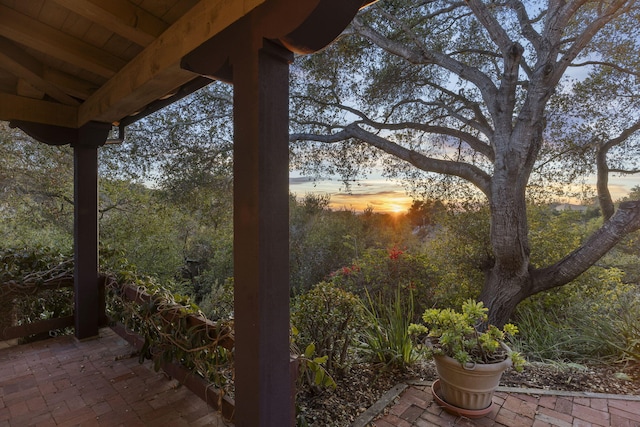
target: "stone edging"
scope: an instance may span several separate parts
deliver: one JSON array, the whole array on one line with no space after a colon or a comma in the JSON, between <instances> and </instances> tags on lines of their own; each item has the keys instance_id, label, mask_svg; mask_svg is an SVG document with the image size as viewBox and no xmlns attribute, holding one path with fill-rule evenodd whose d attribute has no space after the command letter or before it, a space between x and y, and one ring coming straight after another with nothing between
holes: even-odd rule
<instances>
[{"instance_id":1,"label":"stone edging","mask_svg":"<svg viewBox=\"0 0 640 427\"><path fill-rule=\"evenodd\" d=\"M365 427L376 417L397 397L411 384L406 383L399 383L388 391L377 401L357 418L351 425L350 427Z\"/></svg>"},{"instance_id":2,"label":"stone edging","mask_svg":"<svg viewBox=\"0 0 640 427\"><path fill-rule=\"evenodd\" d=\"M582 392L554 390L527 388L509 387L498 387L497 392L526 394L533 395L547 395L567 397L597 398L606 399L612 399L626 401L640 401L640 396L636 395L627 395L589 392ZM350 427L365 427L389 405L396 398L409 386L431 386L432 381L409 381L405 383L399 383L387 392L376 402L364 412L352 423Z\"/></svg>"}]
</instances>

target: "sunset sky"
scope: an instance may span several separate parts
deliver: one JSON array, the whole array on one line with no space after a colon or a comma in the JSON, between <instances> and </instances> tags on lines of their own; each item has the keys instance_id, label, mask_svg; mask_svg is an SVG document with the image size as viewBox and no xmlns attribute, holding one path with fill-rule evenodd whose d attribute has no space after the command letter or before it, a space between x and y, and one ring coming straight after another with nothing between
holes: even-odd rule
<instances>
[{"instance_id":1,"label":"sunset sky","mask_svg":"<svg viewBox=\"0 0 640 427\"><path fill-rule=\"evenodd\" d=\"M376 213L391 213L406 212L413 201L406 193L403 187L382 177L375 177L371 179L362 180L359 184L351 186L351 194L344 191L344 186L339 179L313 182L310 178L295 176L290 178L290 191L300 197L308 193L327 194L331 195L331 208L338 210L342 209L362 211L370 205ZM628 195L632 187L640 185L640 176L628 176L624 177L610 177L610 190L615 201L616 200ZM570 200L559 200L559 202L566 202L579 203Z\"/></svg>"}]
</instances>

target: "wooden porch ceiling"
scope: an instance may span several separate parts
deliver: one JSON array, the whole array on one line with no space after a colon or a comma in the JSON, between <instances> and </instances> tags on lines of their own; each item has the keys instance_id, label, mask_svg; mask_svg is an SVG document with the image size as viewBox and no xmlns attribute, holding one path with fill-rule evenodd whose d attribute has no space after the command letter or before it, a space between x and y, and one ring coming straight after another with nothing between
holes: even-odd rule
<instances>
[{"instance_id":1,"label":"wooden porch ceiling","mask_svg":"<svg viewBox=\"0 0 640 427\"><path fill-rule=\"evenodd\" d=\"M179 66L182 58L263 4L286 3L272 0L0 0L0 120L19 121L77 129L90 121L116 124L134 121L136 116L163 100L162 104L170 103L171 97L182 96L206 84L209 80Z\"/></svg>"},{"instance_id":2,"label":"wooden porch ceiling","mask_svg":"<svg viewBox=\"0 0 640 427\"><path fill-rule=\"evenodd\" d=\"M232 2L185 0L0 0L0 120L14 120L76 128L90 121L97 121L116 124L124 118L142 111L151 102L170 95L179 87L197 76L178 67L181 55L240 18L265 0L238 0L239 7L225 7ZM201 25L204 19L210 20L210 26Z\"/></svg>"}]
</instances>

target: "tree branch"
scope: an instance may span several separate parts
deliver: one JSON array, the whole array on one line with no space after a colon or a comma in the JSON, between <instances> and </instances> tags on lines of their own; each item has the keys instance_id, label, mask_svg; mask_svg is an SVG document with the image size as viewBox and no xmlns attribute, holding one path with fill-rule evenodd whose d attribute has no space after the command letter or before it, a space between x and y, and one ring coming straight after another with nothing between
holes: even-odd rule
<instances>
[{"instance_id":1,"label":"tree branch","mask_svg":"<svg viewBox=\"0 0 640 427\"><path fill-rule=\"evenodd\" d=\"M382 49L392 54L400 57L413 64L421 64L425 65L432 64L438 65L448 70L475 85L480 91L485 102L489 107L489 109L495 111L497 107L496 97L497 89L489 77L484 74L478 69L467 65L452 58L448 55L430 50L427 51L410 49L401 42L391 40L369 26L365 25L358 16L352 22L353 26L360 35L368 39Z\"/></svg>"},{"instance_id":2,"label":"tree branch","mask_svg":"<svg viewBox=\"0 0 640 427\"><path fill-rule=\"evenodd\" d=\"M542 38L538 32L532 27L532 21L529 17L524 4L519 0L507 0L507 5L515 11L523 34L532 45L538 55L542 49Z\"/></svg>"},{"instance_id":3,"label":"tree branch","mask_svg":"<svg viewBox=\"0 0 640 427\"><path fill-rule=\"evenodd\" d=\"M622 202L615 214L607 221L591 236L586 240L582 246L571 253L554 265L546 268L536 270L532 272L532 286L530 295L564 285L575 279L603 256L628 234L640 229L640 201Z\"/></svg>"},{"instance_id":4,"label":"tree branch","mask_svg":"<svg viewBox=\"0 0 640 427\"><path fill-rule=\"evenodd\" d=\"M365 130L354 123L349 125L342 131L329 135L320 135L299 133L290 135L289 142L304 141L314 141L326 143L334 143L344 141L352 138L357 139L411 164L424 171L457 176L470 182L483 192L489 199L491 195L490 184L491 177L479 168L470 164L458 161L452 161L430 158Z\"/></svg>"},{"instance_id":5,"label":"tree branch","mask_svg":"<svg viewBox=\"0 0 640 427\"><path fill-rule=\"evenodd\" d=\"M601 13L598 17L587 25L583 32L578 35L571 46L567 49L562 57L558 62L560 66L556 67L555 74L557 82L572 62L584 49L597 33L601 29L612 20L624 13L628 11L630 6L623 7L629 0L617 0L608 5L607 9ZM567 4L567 14L575 12L584 2L583 0Z\"/></svg>"},{"instance_id":6,"label":"tree branch","mask_svg":"<svg viewBox=\"0 0 640 427\"><path fill-rule=\"evenodd\" d=\"M624 74L632 75L640 77L640 72L627 68L626 68L614 63L603 61L585 61L583 62L570 64L571 67L580 67L594 65L602 66L611 68Z\"/></svg>"},{"instance_id":7,"label":"tree branch","mask_svg":"<svg viewBox=\"0 0 640 427\"><path fill-rule=\"evenodd\" d=\"M466 0L467 5L471 8L479 22L484 26L493 42L498 46L504 56L509 55L509 52L513 43L507 33L502 26L491 13L491 12L485 3L479 0Z\"/></svg>"}]
</instances>

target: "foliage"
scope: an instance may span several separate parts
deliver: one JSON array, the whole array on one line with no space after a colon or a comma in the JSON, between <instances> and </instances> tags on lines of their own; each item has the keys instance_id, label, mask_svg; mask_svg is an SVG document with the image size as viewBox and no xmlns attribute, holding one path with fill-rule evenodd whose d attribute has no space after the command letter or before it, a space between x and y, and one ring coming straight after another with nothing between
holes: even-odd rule
<instances>
[{"instance_id":1,"label":"foliage","mask_svg":"<svg viewBox=\"0 0 640 427\"><path fill-rule=\"evenodd\" d=\"M453 358L462 364L491 363L502 361L508 357L512 360L514 369L521 371L524 364L524 359L519 353L505 349L503 344L505 340L512 337L518 332L518 328L512 324L507 324L501 329L486 323L488 319L487 313L488 309L480 302L469 300L462 304L461 312L450 309L427 309L423 315L423 320L426 325L420 324L412 324L409 329L412 334L427 334L434 354L442 354Z\"/></svg>"},{"instance_id":2,"label":"foliage","mask_svg":"<svg viewBox=\"0 0 640 427\"><path fill-rule=\"evenodd\" d=\"M181 211L178 206L165 203L158 191L127 181L102 179L101 186L99 226L101 243L107 246L121 249L127 259L137 270L157 277L162 283L175 278L183 264L183 242L179 234L188 218Z\"/></svg>"},{"instance_id":3,"label":"foliage","mask_svg":"<svg viewBox=\"0 0 640 427\"><path fill-rule=\"evenodd\" d=\"M589 281L579 281L556 292L543 293L522 304L518 309L515 316L520 330L519 338L513 345L525 354L532 360L582 362L596 359L601 360L622 360L636 357L639 336L637 326L640 312L637 300L637 286L622 282L623 273L616 269L593 269L593 278Z\"/></svg>"},{"instance_id":4,"label":"foliage","mask_svg":"<svg viewBox=\"0 0 640 427\"><path fill-rule=\"evenodd\" d=\"M349 183L380 166L386 177L400 179L416 195L486 203L489 211L488 238L489 257L482 256L482 280L461 282L470 297L483 285L477 298L486 303L492 323L504 325L519 302L538 292L565 285L576 278L627 234L640 228L636 213L640 206L629 204L617 211L616 221L606 222L588 239L575 248L587 256L572 255L568 258L556 258L540 268L529 257L535 252L529 239L528 202L563 196L586 196L582 182L588 175L597 172L599 201L605 199L607 179L614 172L637 173L640 127L635 29L640 21L636 1L618 0L598 6L593 2L571 3L553 0L530 3L469 0L464 2L391 0L377 3L356 17L342 39L316 56L301 59L292 73L293 164L304 168L308 174L336 173ZM614 237L605 240L596 238L601 233ZM442 282L456 284L454 276Z\"/></svg>"},{"instance_id":5,"label":"foliage","mask_svg":"<svg viewBox=\"0 0 640 427\"><path fill-rule=\"evenodd\" d=\"M434 297L433 292L434 276L429 264L429 254L425 253L413 254L394 245L386 249L367 249L360 258L356 259L352 265L344 266L330 274L330 281L366 300L369 295L376 295L382 304L388 304L392 306L399 297L399 303L409 305L416 304L418 313L431 305Z\"/></svg>"},{"instance_id":6,"label":"foliage","mask_svg":"<svg viewBox=\"0 0 640 427\"><path fill-rule=\"evenodd\" d=\"M0 248L0 295L3 301L2 316L15 315L15 319L0 319L0 323L8 325L14 322L18 324L26 324L41 320L66 316L73 314L73 288L51 289L40 289L45 284L57 285L63 282L70 283L73 279L73 260L71 256L46 247L33 247L31 248Z\"/></svg>"},{"instance_id":7,"label":"foliage","mask_svg":"<svg viewBox=\"0 0 640 427\"><path fill-rule=\"evenodd\" d=\"M302 353L297 345L297 338L299 334L298 329L293 326L291 328L291 354L295 356L298 367L298 371L297 382L299 387L305 385L314 388L326 387L335 389L337 385L334 379L327 371L324 366L328 360L328 356L316 356L316 348L313 342L308 345Z\"/></svg>"},{"instance_id":8,"label":"foliage","mask_svg":"<svg viewBox=\"0 0 640 427\"><path fill-rule=\"evenodd\" d=\"M435 227L430 238L425 242L425 250L429 255L428 261L434 277L434 305L442 307L459 307L466 299L478 297L481 285L489 268L493 265L494 260L489 240L489 213L486 206L464 205L449 207L438 216L437 227Z\"/></svg>"},{"instance_id":9,"label":"foliage","mask_svg":"<svg viewBox=\"0 0 640 427\"><path fill-rule=\"evenodd\" d=\"M612 307L608 308L606 316L599 318L590 317L592 327L588 330L593 334L593 340L597 343L603 343L599 348L601 352L603 347L610 354L614 354L616 358L623 361L632 360L636 362L640 362L640 299L637 288L620 296Z\"/></svg>"},{"instance_id":10,"label":"foliage","mask_svg":"<svg viewBox=\"0 0 640 427\"><path fill-rule=\"evenodd\" d=\"M299 331L297 341L300 348L306 348L313 343L318 357L327 356L326 369L331 374L339 374L349 368L351 350L363 325L362 307L357 297L333 284L324 282L320 282L308 292L297 297L294 302L291 315L292 323Z\"/></svg>"},{"instance_id":11,"label":"foliage","mask_svg":"<svg viewBox=\"0 0 640 427\"><path fill-rule=\"evenodd\" d=\"M126 328L139 334L145 340L140 355L140 363L146 358L153 358L156 371L164 362L178 362L219 387L228 386L232 377L233 353L217 344L230 335L232 326L228 323L222 322L217 323L214 331L206 324L201 322L196 326L190 326L188 318L192 316L204 318L197 306L186 297L172 292L161 286L150 277L139 275L130 269L120 271L108 287L108 308L110 316L115 320L121 322ZM129 300L124 295L125 288L133 286L150 295L150 299L142 304Z\"/></svg>"},{"instance_id":12,"label":"foliage","mask_svg":"<svg viewBox=\"0 0 640 427\"><path fill-rule=\"evenodd\" d=\"M210 290L198 305L207 318L211 319L213 321L225 321L233 318L234 308L234 282L233 278L229 278L224 283L220 284L216 282L209 288Z\"/></svg>"},{"instance_id":13,"label":"foliage","mask_svg":"<svg viewBox=\"0 0 640 427\"><path fill-rule=\"evenodd\" d=\"M211 184L231 175L232 164L232 124L232 86L219 82L214 82L173 104L162 109L127 127L126 137L123 144L105 147L100 156L101 175L109 178L133 180L139 182L152 182L158 187L177 195L184 194L186 199L191 194L191 190L199 186L210 191L216 190ZM219 189L226 191L228 185Z\"/></svg>"},{"instance_id":14,"label":"foliage","mask_svg":"<svg viewBox=\"0 0 640 427\"><path fill-rule=\"evenodd\" d=\"M293 292L303 292L320 281L327 279L329 274L354 260L361 258L369 250L382 249L396 244L403 247L417 248L417 239L412 235L409 221L401 217L396 217L386 214L375 213L372 209L366 209L362 214L347 210L333 211L328 208L330 201L328 196L308 194L299 200L292 194L290 200L290 281Z\"/></svg>"},{"instance_id":15,"label":"foliage","mask_svg":"<svg viewBox=\"0 0 640 427\"><path fill-rule=\"evenodd\" d=\"M390 302L379 294L373 297L367 293L367 298L363 303L363 310L367 324L362 331L362 351L369 356L370 360L375 363L380 363L393 368L404 369L414 363L419 356L413 345L409 331L409 327L414 317L413 292L409 290L409 298L403 298L401 294L406 291L397 286L394 300Z\"/></svg>"},{"instance_id":16,"label":"foliage","mask_svg":"<svg viewBox=\"0 0 640 427\"><path fill-rule=\"evenodd\" d=\"M0 225L0 236L5 247L38 246L56 248L60 251L68 251L72 248L73 216L73 191L72 187L73 161L72 151L67 147L48 146L34 141L16 129L10 129L6 123L0 122L0 206L0 212L3 219Z\"/></svg>"}]
</instances>

